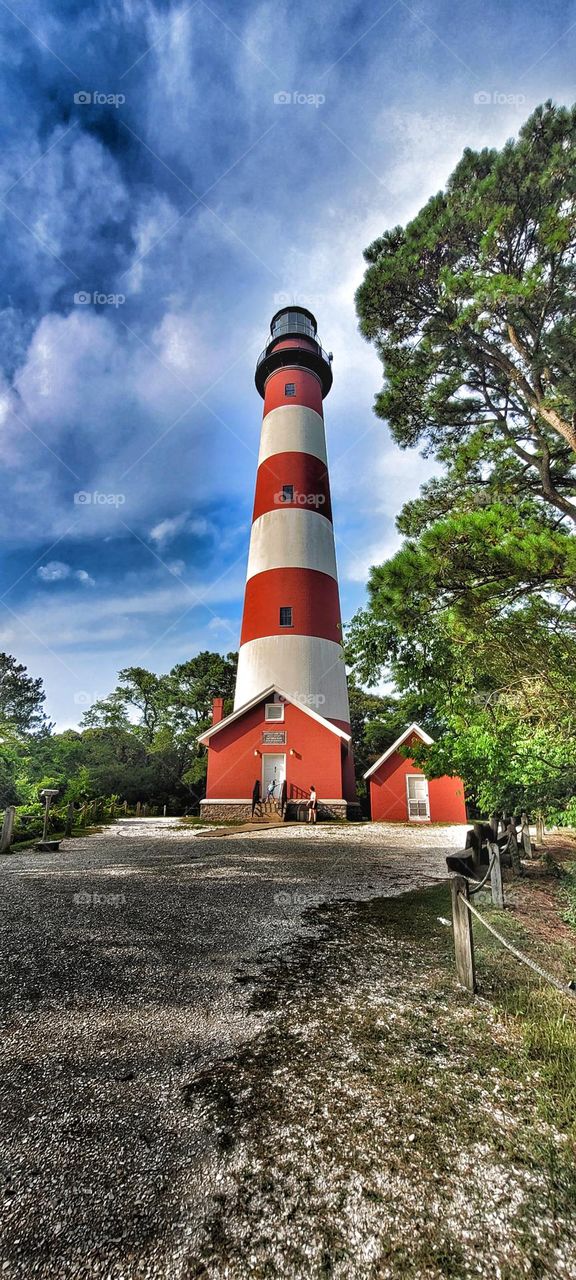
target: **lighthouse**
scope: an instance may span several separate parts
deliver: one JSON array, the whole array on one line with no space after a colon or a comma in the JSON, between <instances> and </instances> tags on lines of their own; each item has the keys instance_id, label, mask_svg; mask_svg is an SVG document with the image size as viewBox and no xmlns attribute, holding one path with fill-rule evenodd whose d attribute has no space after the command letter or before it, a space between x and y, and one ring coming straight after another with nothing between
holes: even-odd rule
<instances>
[{"instance_id":1,"label":"lighthouse","mask_svg":"<svg viewBox=\"0 0 576 1280\"><path fill-rule=\"evenodd\" d=\"M356 801L347 689L323 407L333 382L332 357L321 348L315 317L306 307L284 307L272 317L269 338L256 366L255 385L264 402L233 712L224 717L221 699L215 700L212 727L200 739L208 748L207 796L201 807L206 816L245 817L251 810L255 788L280 803L285 799L287 816L298 816L313 782L323 809L334 816L356 816Z\"/></svg>"}]
</instances>

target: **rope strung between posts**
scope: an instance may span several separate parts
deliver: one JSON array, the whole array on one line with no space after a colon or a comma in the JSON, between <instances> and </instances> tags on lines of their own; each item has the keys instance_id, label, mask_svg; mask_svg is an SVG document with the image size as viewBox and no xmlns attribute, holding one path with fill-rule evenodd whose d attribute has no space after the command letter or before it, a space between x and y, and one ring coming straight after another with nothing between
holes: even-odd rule
<instances>
[{"instance_id":1,"label":"rope strung between posts","mask_svg":"<svg viewBox=\"0 0 576 1280\"><path fill-rule=\"evenodd\" d=\"M576 991L573 986L561 982L516 948L503 937L484 917L463 894L459 893L459 897L465 904L470 912L482 923L484 927L496 937L498 941L518 959L559 990L572 997L576 996Z\"/></svg>"},{"instance_id":2,"label":"rope strung between posts","mask_svg":"<svg viewBox=\"0 0 576 1280\"><path fill-rule=\"evenodd\" d=\"M470 893L477 893L486 883L491 874L494 863L494 855L492 855L488 868L482 880L478 882L465 876L461 876L472 886Z\"/></svg>"}]
</instances>

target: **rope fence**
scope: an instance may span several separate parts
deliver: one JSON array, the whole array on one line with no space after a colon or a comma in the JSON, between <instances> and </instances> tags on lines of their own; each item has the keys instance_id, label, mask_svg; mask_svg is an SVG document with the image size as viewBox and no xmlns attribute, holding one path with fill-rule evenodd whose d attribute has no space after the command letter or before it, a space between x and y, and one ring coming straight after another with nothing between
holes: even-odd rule
<instances>
[{"instance_id":1,"label":"rope fence","mask_svg":"<svg viewBox=\"0 0 576 1280\"><path fill-rule=\"evenodd\" d=\"M535 962L507 940L474 906L460 891L459 896L467 908L500 943L521 962L530 968L551 985L572 997L576 997L576 982L568 984L563 983Z\"/></svg>"},{"instance_id":2,"label":"rope fence","mask_svg":"<svg viewBox=\"0 0 576 1280\"><path fill-rule=\"evenodd\" d=\"M572 998L576 997L576 981L569 983L562 982L508 941L471 902L471 897L478 892L490 881L493 905L503 910L504 899L501 864L502 854L510 850L513 871L521 875L514 825L512 820L503 837L498 838L497 831L478 823L469 835L466 849L446 858L448 868L455 873L451 879L452 911L457 978L461 984L473 993L477 988L476 979L472 917L476 918L520 963L524 964L555 988ZM479 872L483 850L488 852L488 867L481 880L471 878L465 871ZM522 814L522 827L527 826L527 820ZM532 848L530 844L528 856L532 856Z\"/></svg>"}]
</instances>

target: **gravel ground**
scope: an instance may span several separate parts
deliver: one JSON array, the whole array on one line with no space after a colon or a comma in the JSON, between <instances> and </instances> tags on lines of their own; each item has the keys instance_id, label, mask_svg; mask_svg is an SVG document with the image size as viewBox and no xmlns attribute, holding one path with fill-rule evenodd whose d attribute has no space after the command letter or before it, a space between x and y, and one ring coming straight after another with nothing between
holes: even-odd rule
<instances>
[{"instance_id":1,"label":"gravel ground","mask_svg":"<svg viewBox=\"0 0 576 1280\"><path fill-rule=\"evenodd\" d=\"M3 1011L1 1172L5 1191L0 1270L6 1277L183 1277L191 1219L201 1220L220 1174L221 1153L185 1100L188 1082L248 1041L261 1029L265 1013L249 1010L247 989L286 944L316 937L318 927L302 914L321 903L397 895L445 878L445 852L462 844L463 827L417 829L382 825L300 827L202 840L170 819L123 820L92 837L68 840L58 854L19 853L3 860L1 871Z\"/></svg>"}]
</instances>

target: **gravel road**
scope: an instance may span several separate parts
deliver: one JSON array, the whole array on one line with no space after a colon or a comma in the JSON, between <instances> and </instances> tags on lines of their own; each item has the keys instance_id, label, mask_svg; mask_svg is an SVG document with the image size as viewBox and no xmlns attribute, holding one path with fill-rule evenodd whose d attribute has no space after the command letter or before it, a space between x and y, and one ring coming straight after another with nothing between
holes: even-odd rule
<instances>
[{"instance_id":1,"label":"gravel road","mask_svg":"<svg viewBox=\"0 0 576 1280\"><path fill-rule=\"evenodd\" d=\"M395 895L446 878L445 852L463 844L463 827L419 829L385 825L294 827L233 836L201 836L170 819L123 820L92 837L66 841L58 854L21 853L4 858L1 865L3 1021L1 1091L3 1119L0 1159L5 1193L0 1260L2 1277L183 1277L186 1273L183 1245L186 1223L219 1181L217 1157L183 1101L186 1081L260 1030L262 1016L247 1012L249 982L278 950L314 930L303 918L306 908L324 902Z\"/></svg>"}]
</instances>

